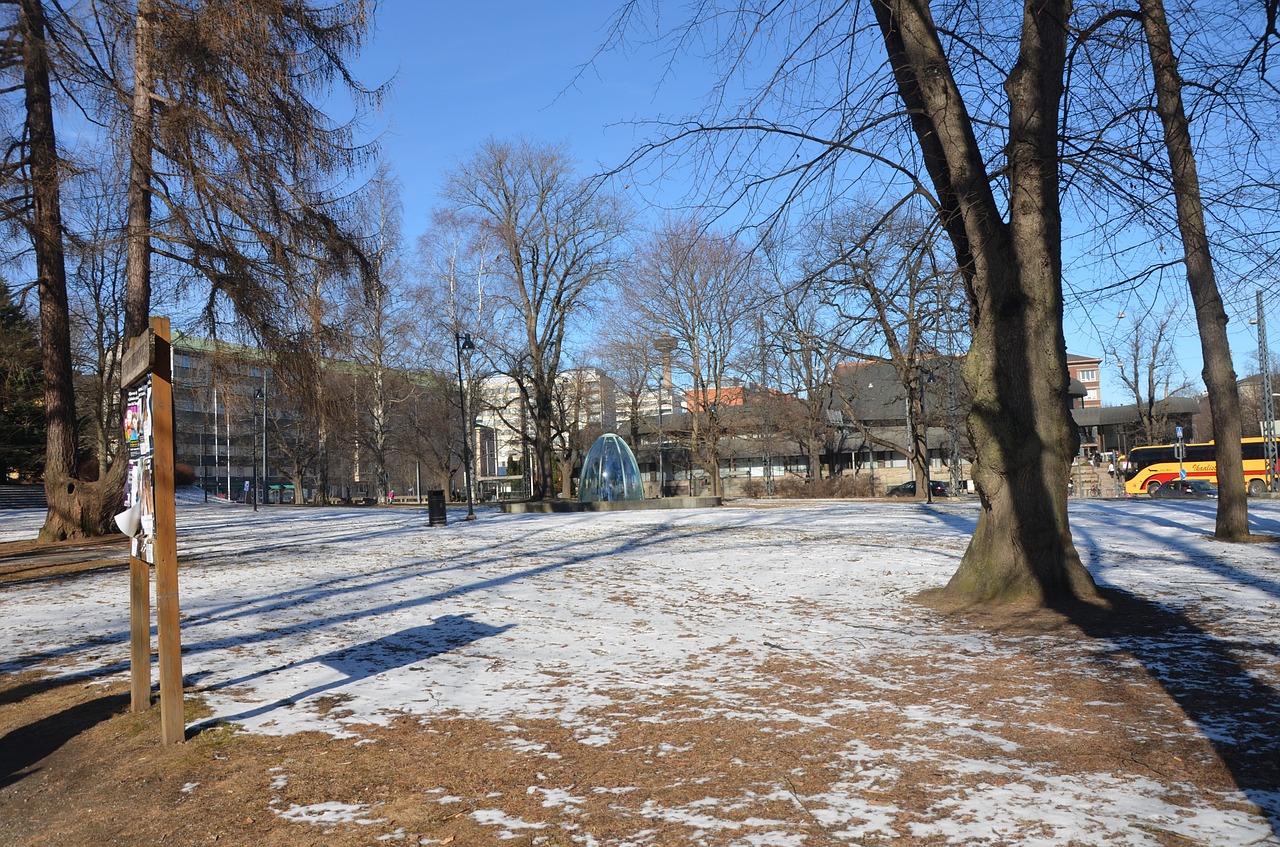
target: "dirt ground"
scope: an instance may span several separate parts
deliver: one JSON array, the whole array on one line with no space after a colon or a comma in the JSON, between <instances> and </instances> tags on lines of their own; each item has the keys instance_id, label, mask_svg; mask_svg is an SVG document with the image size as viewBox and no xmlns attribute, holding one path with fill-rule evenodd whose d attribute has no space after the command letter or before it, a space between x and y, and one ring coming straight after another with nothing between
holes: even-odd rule
<instances>
[{"instance_id":1,"label":"dirt ground","mask_svg":"<svg viewBox=\"0 0 1280 847\"><path fill-rule=\"evenodd\" d=\"M1244 773L1252 788L1280 789L1275 743L1233 750L1215 746L1187 720L1187 706L1139 667L1123 662L1084 674L1063 670L1033 648L967 673L924 665L906 669L915 683L886 696L883 686L859 686L859 676L904 672L899 657L875 656L858 673L833 675L821 661L778 648L759 667L772 684L734 693L756 701L784 703L796 718L789 724L723 716L696 695L676 693L637 701L622 691L597 717L616 730L606 742L588 743L554 720L491 722L445 714L359 728L359 738L336 739L325 735L262 736L218 724L192 734L186 745L161 746L158 709L130 714L126 682L24 673L0 676L0 845L99 847L103 845L264 845L574 844L717 845L779 842L746 838L766 821L810 844L942 844L945 838L848 838L804 802L836 783L856 783L867 798L883 801L892 830L910 833L912 822L936 816L938 800L1004 779L998 770L962 776L938 769L936 757L887 756L880 768L852 764L839 753L855 741L905 750L918 729L909 715L914 704L938 698L962 705L978 727L987 721L1045 773L1144 777L1196 787L1198 804L1216 796L1219 809L1242 809L1236 789ZM998 633L1088 640L1106 627L1176 627L1149 609L1117 608L1094 619L971 613L956 628L979 626ZM659 813L664 809L696 807L704 797L741 798L735 809L719 806L715 825ZM990 741L979 732L956 732L946 753L981 760ZM29 565L0 578L75 579L74 564ZM1153 823L1140 826L1155 843L1180 846L1195 842ZM80 568L115 567L105 550L79 562ZM861 700L867 707L830 717L827 704ZM187 698L188 726L203 717L199 697ZM341 711L342 697L329 697L321 708Z\"/></svg>"},{"instance_id":2,"label":"dirt ground","mask_svg":"<svg viewBox=\"0 0 1280 847\"><path fill-rule=\"evenodd\" d=\"M0 542L0 585L69 575L87 571L114 568L128 568L128 540L119 534L91 539L78 539L50 544L34 541Z\"/></svg>"}]
</instances>

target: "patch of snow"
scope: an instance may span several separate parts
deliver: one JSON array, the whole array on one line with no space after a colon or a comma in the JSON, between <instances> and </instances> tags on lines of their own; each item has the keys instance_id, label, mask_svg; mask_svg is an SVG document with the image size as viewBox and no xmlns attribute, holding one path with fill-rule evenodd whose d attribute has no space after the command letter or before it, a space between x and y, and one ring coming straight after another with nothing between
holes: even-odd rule
<instances>
[{"instance_id":1,"label":"patch of snow","mask_svg":"<svg viewBox=\"0 0 1280 847\"><path fill-rule=\"evenodd\" d=\"M529 794L541 793L544 797L542 804L543 808L567 807L571 808L585 802L585 798L573 795L564 789L547 789L537 786L531 786L527 789Z\"/></svg>"},{"instance_id":2,"label":"patch of snow","mask_svg":"<svg viewBox=\"0 0 1280 847\"><path fill-rule=\"evenodd\" d=\"M384 819L366 817L370 806L366 804L348 804L336 802L325 802L309 805L291 805L289 809L275 812L277 816L293 822L325 826L347 823L367 825L383 822Z\"/></svg>"},{"instance_id":3,"label":"patch of snow","mask_svg":"<svg viewBox=\"0 0 1280 847\"><path fill-rule=\"evenodd\" d=\"M826 790L795 799L839 837L999 838L1034 845L1101 843L1138 847L1160 842L1159 830L1212 844L1280 843L1280 794L1249 785L1220 796L1177 780L1082 773L1064 777L1027 762L1010 726L960 709L927 691L921 666L940 674L990 667L1032 652L1052 667L1100 678L1133 674L1175 687L1177 663L1229 659L1241 669L1235 682L1275 688L1280 676L1280 564L1272 544L1224 545L1213 540L1213 508L1137 500L1072 502L1071 517L1075 546L1097 580L1179 612L1211 629L1088 640L962 633L908 599L921 588L944 585L959 563L977 515L975 504L795 503L783 507L509 516L482 509L479 520L430 529L419 511L267 508L258 512L184 497L178 507L184 669L218 719L267 735L314 731L361 739L366 725L385 725L405 714L422 718L459 715L507 728L514 751L559 756L521 738L515 721L556 720L583 746L613 746L635 711L656 725L705 717L747 721L772 734L840 726L886 707L880 696L912 704L893 714L912 728L912 738L863 739L831 753L837 772ZM101 681L128 676L128 590L115 572L50 583L8 585L0 598L0 673L31 669ZM790 845L798 835L779 825L750 826L717 816L743 798L714 798L707 806L645 806L652 817L698 830L732 832L736 843ZM1277 721L1264 711L1186 715L1185 733L1245 748ZM941 773L929 816L899 823L891 795L908 765L922 762ZM787 656L827 674L793 690L811 709L758 695L777 682L764 666ZM319 825L366 815L364 807L321 804L276 813ZM44 520L43 510L5 512L0 541L33 537ZM1250 501L1255 531L1280 534L1280 501ZM1152 743L1177 743L1183 730L1171 720L1133 729ZM1031 715L1038 708L1031 682L1000 706L1012 715ZM1042 717L1017 724L1021 733L1062 735L1063 729ZM658 745L644 756L684 753L688 747ZM1102 712L1123 705L1102 699L1082 705ZM681 697L680 715L665 713L667 696ZM592 793L624 794L633 786L599 786ZM545 794L546 801L573 808L568 796ZM647 829L629 835L634 844L657 836ZM1102 730L1077 731L1090 744ZM270 782L277 791L288 779L280 772ZM430 795L443 804L464 798Z\"/></svg>"},{"instance_id":4,"label":"patch of snow","mask_svg":"<svg viewBox=\"0 0 1280 847\"><path fill-rule=\"evenodd\" d=\"M544 822L530 823L517 816L508 815L504 811L496 809L489 809L485 810L476 810L471 813L471 818L481 825L499 827L504 830L498 837L504 840L519 838L521 830L538 830L543 829L548 825Z\"/></svg>"}]
</instances>

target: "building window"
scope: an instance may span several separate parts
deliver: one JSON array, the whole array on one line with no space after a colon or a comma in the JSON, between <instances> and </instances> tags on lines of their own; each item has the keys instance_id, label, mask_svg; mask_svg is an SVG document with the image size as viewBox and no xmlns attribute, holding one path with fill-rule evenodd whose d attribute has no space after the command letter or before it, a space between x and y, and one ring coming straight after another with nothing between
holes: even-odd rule
<instances>
[{"instance_id":1,"label":"building window","mask_svg":"<svg viewBox=\"0 0 1280 847\"><path fill-rule=\"evenodd\" d=\"M1079 370L1077 378L1082 382L1096 382L1098 379L1098 371L1095 369L1090 369L1086 370Z\"/></svg>"},{"instance_id":2,"label":"building window","mask_svg":"<svg viewBox=\"0 0 1280 847\"><path fill-rule=\"evenodd\" d=\"M1091 388L1087 390L1085 398L1086 402L1091 401L1098 401L1098 393L1097 389Z\"/></svg>"}]
</instances>

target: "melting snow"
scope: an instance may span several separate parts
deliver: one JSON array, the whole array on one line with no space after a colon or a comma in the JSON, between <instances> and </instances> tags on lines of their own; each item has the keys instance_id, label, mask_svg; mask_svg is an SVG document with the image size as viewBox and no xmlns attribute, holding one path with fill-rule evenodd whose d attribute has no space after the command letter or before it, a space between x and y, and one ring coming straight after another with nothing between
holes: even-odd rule
<instances>
[{"instance_id":1,"label":"melting snow","mask_svg":"<svg viewBox=\"0 0 1280 847\"><path fill-rule=\"evenodd\" d=\"M418 510L248 509L187 501L179 509L184 671L218 718L266 735L316 730L349 737L400 715L459 714L510 728L512 751L556 757L518 734L515 718L558 720L583 745L608 747L619 735L607 714L616 697L642 705L679 691L704 715L757 721L763 728L810 727L877 709L876 690L905 697L913 690L895 662L992 665L1040 649L1065 668L1161 675L1172 652L1235 650L1256 683L1274 690L1280 675L1280 564L1273 544L1226 546L1212 540L1213 504L1082 500L1071 505L1073 535L1082 557L1098 580L1210 623L1214 631L1063 645L1060 639L1001 639L957 631L905 600L923 587L943 585L955 569L976 519L975 504L815 503L693 511L507 516L482 508L479 520L430 529ZM1164 779L1084 773L1057 776L1028 763L1004 726L923 696L898 716L918 729L919 739L863 739L831 754L846 770L823 791L801 796L781 786L758 797L797 803L838 838L944 838L954 843L1158 845L1170 837L1213 844L1280 844L1280 794L1268 786L1245 786L1211 806L1207 790ZM114 572L8 587L0 597L0 673L30 668L104 678L128 674L128 585ZM838 673L857 663L862 698L828 699L812 714L765 706L752 693L772 684L760 667L772 657L795 657ZM806 840L771 817L730 818L744 798L711 798L684 806L645 802L643 815L762 847L792 847ZM907 761L931 761L943 782L929 815L902 823L891 797ZM1273 712L1189 718L1188 730L1216 741L1248 742L1278 725ZM286 819L313 824L376 823L367 806L334 802L276 810ZM573 810L586 795L631 793L634 787L537 787L544 807ZM470 813L505 839L546 827L494 809ZM6 512L0 540L33 537L43 513ZM1280 502L1250 501L1255 530L1280 535ZM948 735L959 749L991 751L982 757L940 752ZM656 836L639 820L627 843L647 843ZM965 790L946 791L946 774L971 781ZM679 755L689 748L664 743L652 755ZM1015 697L1006 707L1031 711L1034 704ZM599 843L583 826L574 841ZM283 788L289 776L278 772L268 787ZM1104 699L1081 705L1102 710L1115 705ZM797 692L821 700L822 686ZM465 799L431 795L442 804Z\"/></svg>"}]
</instances>

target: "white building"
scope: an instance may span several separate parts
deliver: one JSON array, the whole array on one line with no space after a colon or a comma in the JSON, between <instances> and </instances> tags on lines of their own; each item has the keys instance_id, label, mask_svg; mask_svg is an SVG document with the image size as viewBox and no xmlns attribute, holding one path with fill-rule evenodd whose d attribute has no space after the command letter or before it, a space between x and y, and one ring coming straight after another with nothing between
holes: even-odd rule
<instances>
[{"instance_id":1,"label":"white building","mask_svg":"<svg viewBox=\"0 0 1280 847\"><path fill-rule=\"evenodd\" d=\"M477 464L477 486L482 500L497 494L503 496L517 495L525 489L527 471L526 442L532 440L532 428L518 383L511 376L497 375L482 381L476 407L475 453ZM556 400L561 414L572 430L595 428L601 431L615 431L617 424L616 396L612 380L600 368L583 368L566 371L559 376Z\"/></svg>"}]
</instances>

